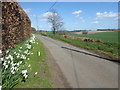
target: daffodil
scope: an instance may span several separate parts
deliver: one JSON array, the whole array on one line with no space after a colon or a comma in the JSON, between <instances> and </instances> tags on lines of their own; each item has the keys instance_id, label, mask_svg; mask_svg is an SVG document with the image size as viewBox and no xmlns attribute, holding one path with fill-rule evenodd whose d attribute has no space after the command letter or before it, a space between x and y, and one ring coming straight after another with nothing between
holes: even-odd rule
<instances>
[{"instance_id":1,"label":"daffodil","mask_svg":"<svg viewBox=\"0 0 120 90\"><path fill-rule=\"evenodd\" d=\"M0 60L3 61L5 59L1 58Z\"/></svg>"},{"instance_id":2,"label":"daffodil","mask_svg":"<svg viewBox=\"0 0 120 90\"><path fill-rule=\"evenodd\" d=\"M19 64L22 64L22 61L20 61Z\"/></svg>"},{"instance_id":3,"label":"daffodil","mask_svg":"<svg viewBox=\"0 0 120 90\"><path fill-rule=\"evenodd\" d=\"M5 65L5 69L9 68L8 67L8 65Z\"/></svg>"},{"instance_id":4,"label":"daffodil","mask_svg":"<svg viewBox=\"0 0 120 90\"><path fill-rule=\"evenodd\" d=\"M27 72L27 70L22 70L22 74L26 74Z\"/></svg>"},{"instance_id":5,"label":"daffodil","mask_svg":"<svg viewBox=\"0 0 120 90\"><path fill-rule=\"evenodd\" d=\"M28 65L28 67L31 67L31 65Z\"/></svg>"},{"instance_id":6,"label":"daffodil","mask_svg":"<svg viewBox=\"0 0 120 90\"><path fill-rule=\"evenodd\" d=\"M0 54L2 54L2 50L0 50Z\"/></svg>"},{"instance_id":7,"label":"daffodil","mask_svg":"<svg viewBox=\"0 0 120 90\"><path fill-rule=\"evenodd\" d=\"M25 74L25 76L24 74L25 79L29 76Z\"/></svg>"},{"instance_id":8,"label":"daffodil","mask_svg":"<svg viewBox=\"0 0 120 90\"><path fill-rule=\"evenodd\" d=\"M11 61L8 61L8 65L10 62Z\"/></svg>"},{"instance_id":9,"label":"daffodil","mask_svg":"<svg viewBox=\"0 0 120 90\"><path fill-rule=\"evenodd\" d=\"M39 72L35 72L35 75L39 74L37 73Z\"/></svg>"},{"instance_id":10,"label":"daffodil","mask_svg":"<svg viewBox=\"0 0 120 90\"><path fill-rule=\"evenodd\" d=\"M40 56L40 52L38 52L38 56Z\"/></svg>"},{"instance_id":11,"label":"daffodil","mask_svg":"<svg viewBox=\"0 0 120 90\"><path fill-rule=\"evenodd\" d=\"M9 50L7 50L6 52L8 55L9 51Z\"/></svg>"},{"instance_id":12,"label":"daffodil","mask_svg":"<svg viewBox=\"0 0 120 90\"><path fill-rule=\"evenodd\" d=\"M0 90L2 90L2 86L0 86Z\"/></svg>"}]
</instances>

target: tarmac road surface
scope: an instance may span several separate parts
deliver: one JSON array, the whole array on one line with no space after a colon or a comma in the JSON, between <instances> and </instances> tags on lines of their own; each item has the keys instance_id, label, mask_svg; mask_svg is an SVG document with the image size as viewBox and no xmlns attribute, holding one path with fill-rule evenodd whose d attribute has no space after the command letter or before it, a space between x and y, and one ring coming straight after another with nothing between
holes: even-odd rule
<instances>
[{"instance_id":1,"label":"tarmac road surface","mask_svg":"<svg viewBox=\"0 0 120 90\"><path fill-rule=\"evenodd\" d=\"M63 74L67 80L71 87L76 88L118 88L118 64L115 63L99 57L98 55L92 53L82 49L76 47L61 41L56 40L48 37L37 35L35 35L44 45L50 52L53 57L60 68Z\"/></svg>"}]
</instances>

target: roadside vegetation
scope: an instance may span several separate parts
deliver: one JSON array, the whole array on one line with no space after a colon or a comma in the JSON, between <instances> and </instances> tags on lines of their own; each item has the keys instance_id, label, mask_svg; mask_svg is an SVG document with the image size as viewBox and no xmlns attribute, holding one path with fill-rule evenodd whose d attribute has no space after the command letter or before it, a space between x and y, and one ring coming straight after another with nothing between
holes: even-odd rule
<instances>
[{"instance_id":1,"label":"roadside vegetation","mask_svg":"<svg viewBox=\"0 0 120 90\"><path fill-rule=\"evenodd\" d=\"M100 36L99 34L97 39L101 37L101 42L91 43L92 42L87 42L79 40L73 40L66 38L60 36L62 35L57 34L53 35L55 34L52 34L52 32L47 32L46 35L43 36L46 36L59 40L66 42L78 47L82 47L82 48L94 51L96 51L94 52L104 56L105 57L110 58L108 59L118 60L118 57L120 57L120 53L118 53L118 52L120 48L120 43L117 43L118 38L119 37L114 34L117 34L118 36L117 32L110 33L110 35L107 33L101 33ZM89 37L89 35L92 37L92 35L94 35L93 36L96 40L97 34L95 38L95 35L94 34L88 35ZM76 35L77 36L76 34L72 34L72 35ZM84 36L86 35L81 35ZM107 37L108 35L108 39Z\"/></svg>"},{"instance_id":2,"label":"roadside vegetation","mask_svg":"<svg viewBox=\"0 0 120 90\"><path fill-rule=\"evenodd\" d=\"M2 88L51 88L51 84L49 80L50 78L50 74L47 62L46 55L43 45L36 39L34 35L29 39L27 40L22 42L19 44L14 48L7 51L7 53L5 57L1 58L3 64L2 77Z\"/></svg>"}]
</instances>

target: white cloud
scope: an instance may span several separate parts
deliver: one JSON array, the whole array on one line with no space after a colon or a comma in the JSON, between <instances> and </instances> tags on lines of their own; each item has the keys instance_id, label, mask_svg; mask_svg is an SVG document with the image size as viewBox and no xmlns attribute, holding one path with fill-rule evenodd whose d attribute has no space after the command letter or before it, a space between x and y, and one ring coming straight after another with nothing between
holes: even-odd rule
<instances>
[{"instance_id":1,"label":"white cloud","mask_svg":"<svg viewBox=\"0 0 120 90\"><path fill-rule=\"evenodd\" d=\"M105 12L101 13L102 12L97 12L96 15L97 15L96 19L100 19L107 18L114 17L118 16L118 13L109 12Z\"/></svg>"},{"instance_id":2,"label":"white cloud","mask_svg":"<svg viewBox=\"0 0 120 90\"><path fill-rule=\"evenodd\" d=\"M46 17L47 17L53 14L51 12L47 12L45 13L41 16Z\"/></svg>"},{"instance_id":3,"label":"white cloud","mask_svg":"<svg viewBox=\"0 0 120 90\"><path fill-rule=\"evenodd\" d=\"M81 12L82 14L82 10L77 10L79 11L75 11L71 14L73 14L77 15L75 14L79 15Z\"/></svg>"},{"instance_id":4,"label":"white cloud","mask_svg":"<svg viewBox=\"0 0 120 90\"><path fill-rule=\"evenodd\" d=\"M22 9L27 13L28 13L32 10L29 8L25 9Z\"/></svg>"},{"instance_id":5,"label":"white cloud","mask_svg":"<svg viewBox=\"0 0 120 90\"><path fill-rule=\"evenodd\" d=\"M101 13L99 12L97 12L96 15L101 15Z\"/></svg>"},{"instance_id":6,"label":"white cloud","mask_svg":"<svg viewBox=\"0 0 120 90\"><path fill-rule=\"evenodd\" d=\"M43 14L39 16L40 20L41 21L45 21L46 22L47 21L47 17L52 16L54 15L53 14L52 12L45 12L47 13L43 13ZM55 15L57 15L57 13L54 14Z\"/></svg>"},{"instance_id":7,"label":"white cloud","mask_svg":"<svg viewBox=\"0 0 120 90\"><path fill-rule=\"evenodd\" d=\"M77 10L79 11L75 11L71 14L77 15L75 17L80 19L83 20L83 19L84 18L79 15L84 11L81 10Z\"/></svg>"},{"instance_id":8,"label":"white cloud","mask_svg":"<svg viewBox=\"0 0 120 90\"><path fill-rule=\"evenodd\" d=\"M98 24L99 22L99 21L95 21L91 23Z\"/></svg>"},{"instance_id":9,"label":"white cloud","mask_svg":"<svg viewBox=\"0 0 120 90\"><path fill-rule=\"evenodd\" d=\"M46 18L46 17L54 15L53 14L52 12L47 12L41 15ZM58 14L56 13L55 13L56 16Z\"/></svg>"}]
</instances>

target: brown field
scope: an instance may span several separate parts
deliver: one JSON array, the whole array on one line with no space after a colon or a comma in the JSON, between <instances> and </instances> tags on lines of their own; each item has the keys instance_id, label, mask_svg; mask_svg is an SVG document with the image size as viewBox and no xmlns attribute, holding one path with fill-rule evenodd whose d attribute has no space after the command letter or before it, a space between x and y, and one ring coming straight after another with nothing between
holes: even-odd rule
<instances>
[{"instance_id":1,"label":"brown field","mask_svg":"<svg viewBox=\"0 0 120 90\"><path fill-rule=\"evenodd\" d=\"M91 34L103 32L114 32L112 31L88 31L88 34ZM82 34L82 32L73 32L76 34Z\"/></svg>"}]
</instances>

